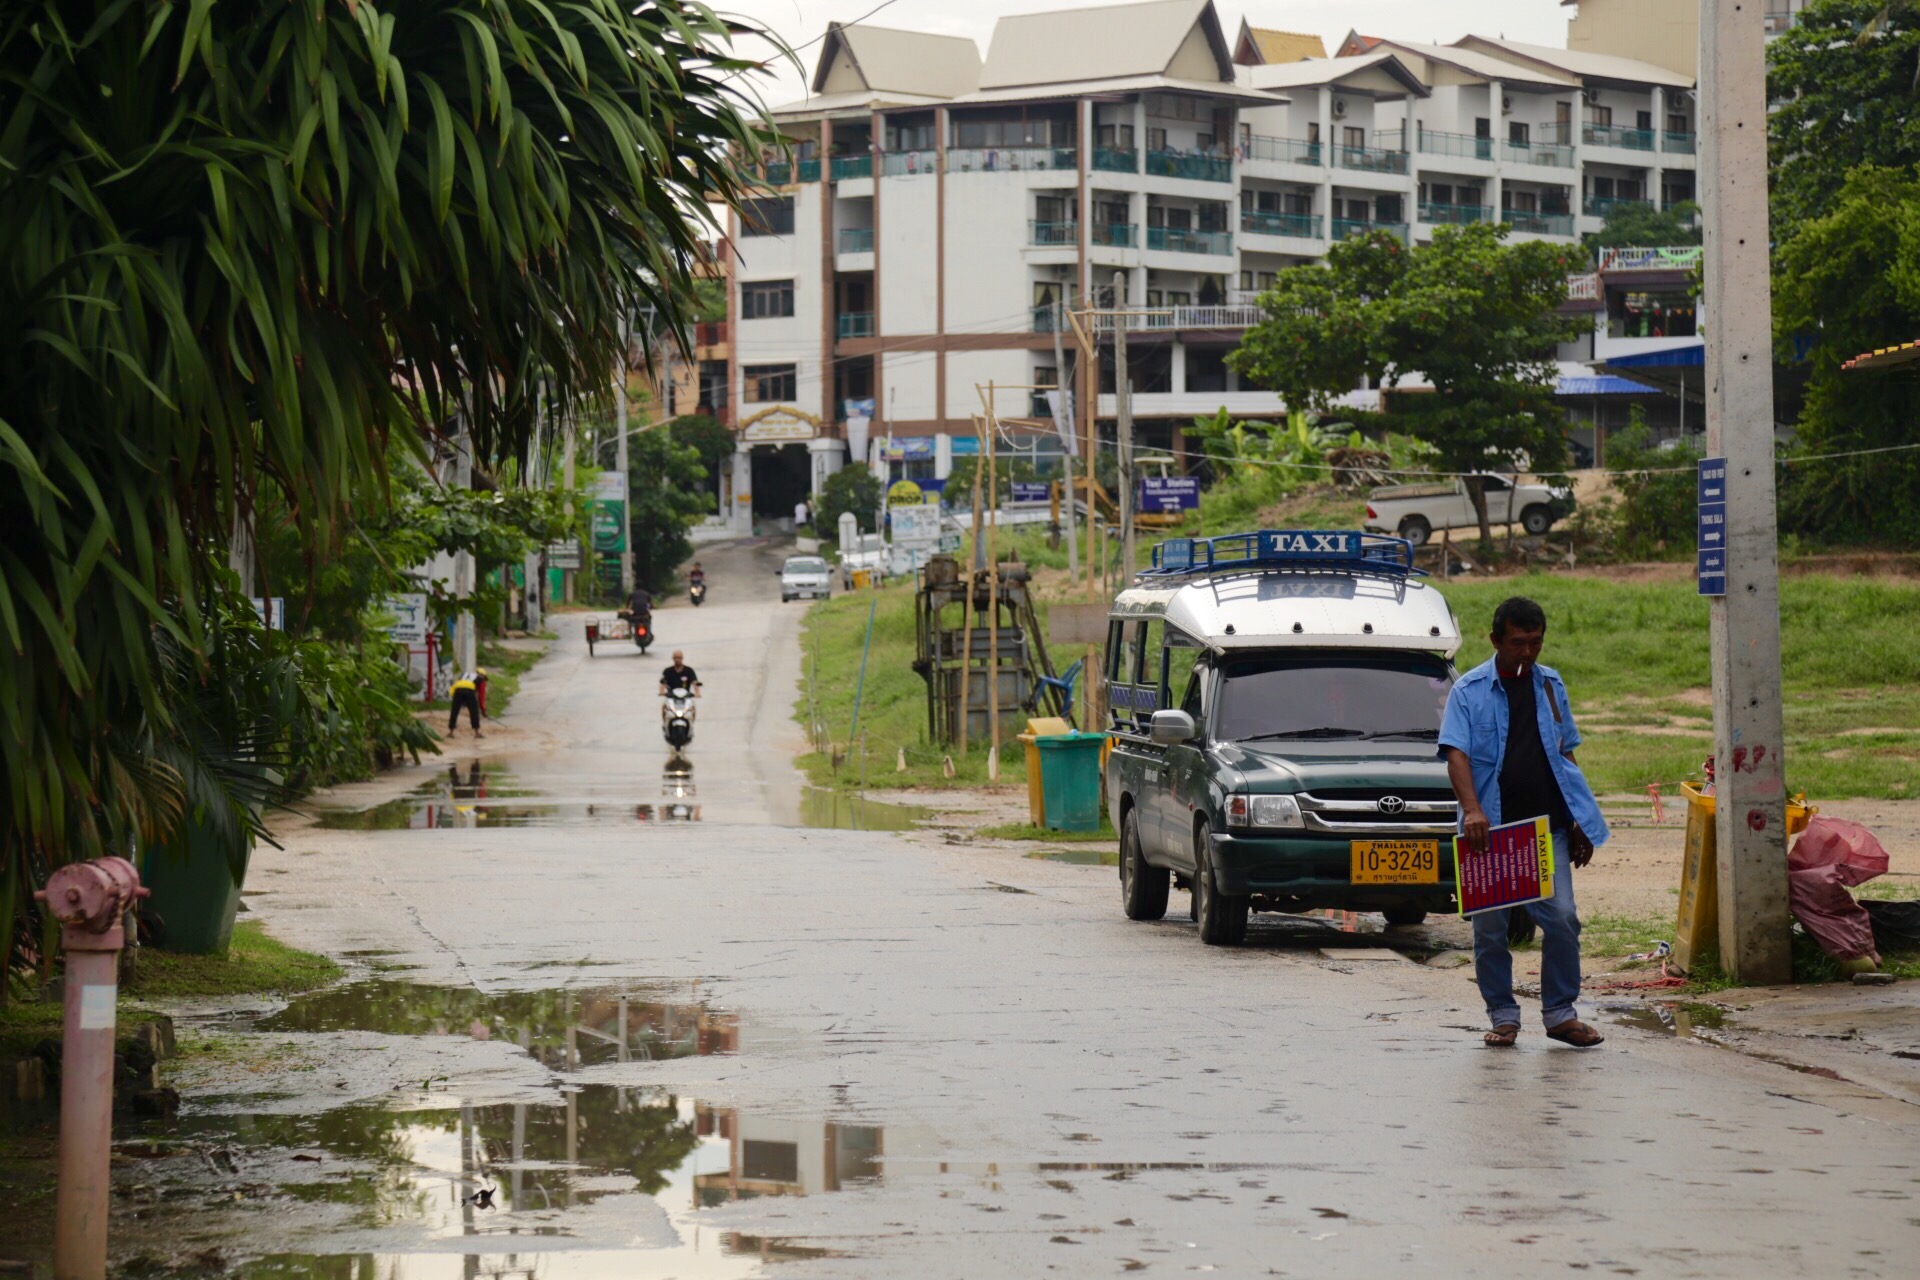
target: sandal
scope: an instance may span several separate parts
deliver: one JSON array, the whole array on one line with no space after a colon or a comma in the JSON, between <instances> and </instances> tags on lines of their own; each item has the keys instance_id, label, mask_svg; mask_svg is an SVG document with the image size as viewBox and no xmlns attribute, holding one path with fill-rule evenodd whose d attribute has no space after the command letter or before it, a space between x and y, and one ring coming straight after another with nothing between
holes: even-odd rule
<instances>
[{"instance_id":1,"label":"sandal","mask_svg":"<svg viewBox=\"0 0 1920 1280\"><path fill-rule=\"evenodd\" d=\"M1483 1043L1490 1047L1514 1047L1521 1029L1518 1024L1498 1024L1483 1035Z\"/></svg>"},{"instance_id":2,"label":"sandal","mask_svg":"<svg viewBox=\"0 0 1920 1280\"><path fill-rule=\"evenodd\" d=\"M1604 1040L1604 1036L1592 1027L1576 1019L1560 1024L1546 1032L1548 1038L1574 1047L1585 1048L1599 1046Z\"/></svg>"}]
</instances>

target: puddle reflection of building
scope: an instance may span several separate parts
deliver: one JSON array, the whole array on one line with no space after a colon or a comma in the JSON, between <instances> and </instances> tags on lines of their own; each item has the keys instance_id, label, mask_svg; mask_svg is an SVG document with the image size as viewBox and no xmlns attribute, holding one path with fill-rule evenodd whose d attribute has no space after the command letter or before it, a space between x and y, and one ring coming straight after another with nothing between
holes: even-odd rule
<instances>
[{"instance_id":1,"label":"puddle reflection of building","mask_svg":"<svg viewBox=\"0 0 1920 1280\"><path fill-rule=\"evenodd\" d=\"M879 1180L884 1152L882 1127L742 1114L734 1109L696 1108L696 1130L702 1137L717 1136L728 1142L729 1169L694 1176L694 1204L697 1209L761 1196L799 1196L838 1191L848 1186Z\"/></svg>"}]
</instances>

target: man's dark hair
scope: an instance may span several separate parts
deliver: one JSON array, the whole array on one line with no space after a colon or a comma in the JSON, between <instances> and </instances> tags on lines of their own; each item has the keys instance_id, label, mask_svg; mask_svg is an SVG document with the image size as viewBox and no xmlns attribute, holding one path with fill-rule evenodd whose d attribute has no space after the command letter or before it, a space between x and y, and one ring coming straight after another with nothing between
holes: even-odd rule
<instances>
[{"instance_id":1,"label":"man's dark hair","mask_svg":"<svg viewBox=\"0 0 1920 1280\"><path fill-rule=\"evenodd\" d=\"M1529 598L1516 596L1506 599L1497 606L1493 616L1492 633L1496 640L1505 638L1509 627L1523 631L1545 631L1547 623L1545 612L1539 604Z\"/></svg>"}]
</instances>

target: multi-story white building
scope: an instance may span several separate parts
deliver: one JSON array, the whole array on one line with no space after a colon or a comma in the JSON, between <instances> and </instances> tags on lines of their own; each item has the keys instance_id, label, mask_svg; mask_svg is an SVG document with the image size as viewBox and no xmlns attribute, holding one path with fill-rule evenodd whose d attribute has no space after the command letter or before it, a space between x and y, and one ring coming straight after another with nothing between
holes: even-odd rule
<instances>
[{"instance_id":1,"label":"multi-story white building","mask_svg":"<svg viewBox=\"0 0 1920 1280\"><path fill-rule=\"evenodd\" d=\"M1283 267L1323 256L1334 240L1377 228L1418 242L1444 224L1505 220L1517 235L1573 242L1618 203L1692 199L1694 103L1686 74L1632 59L1471 36L1446 47L1350 36L1351 56L1259 64L1260 43L1242 30L1237 65L1210 0L1153 1L1001 18L984 61L969 40L862 26L828 28L807 98L773 111L793 153L762 166L770 189L732 227L730 404L742 442L728 502L737 528L759 513L780 516L847 460L848 419L870 418L868 454L919 480L944 478L954 455L974 452L982 386L1052 385L1062 372L1062 344L1080 397L1105 421L1113 416L1111 347L1096 370L1055 333L1055 306L1091 298L1132 308L1127 349L1137 435L1145 447L1178 447L1180 425L1224 406L1237 415L1282 413L1277 396L1241 385L1224 360L1259 314L1253 301ZM1038 410L1018 391L998 399L1003 416Z\"/></svg>"}]
</instances>

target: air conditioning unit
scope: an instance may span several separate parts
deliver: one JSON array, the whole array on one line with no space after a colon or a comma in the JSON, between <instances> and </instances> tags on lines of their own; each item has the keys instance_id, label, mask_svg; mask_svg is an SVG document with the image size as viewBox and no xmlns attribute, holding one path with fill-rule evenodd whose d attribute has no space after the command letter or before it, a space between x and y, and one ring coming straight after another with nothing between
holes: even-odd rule
<instances>
[{"instance_id":1,"label":"air conditioning unit","mask_svg":"<svg viewBox=\"0 0 1920 1280\"><path fill-rule=\"evenodd\" d=\"M1511 112L1514 106L1514 98L1510 95L1503 95L1501 102L1503 112Z\"/></svg>"},{"instance_id":2,"label":"air conditioning unit","mask_svg":"<svg viewBox=\"0 0 1920 1280\"><path fill-rule=\"evenodd\" d=\"M1335 98L1332 107L1332 115L1336 118L1344 117L1347 112L1347 100Z\"/></svg>"}]
</instances>

